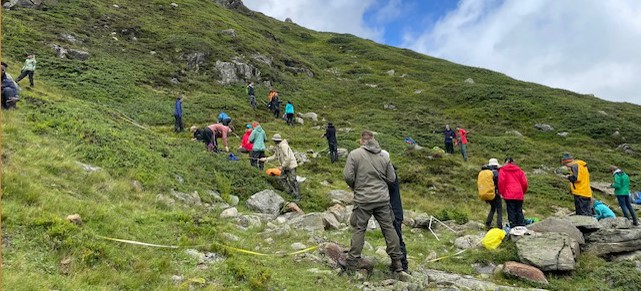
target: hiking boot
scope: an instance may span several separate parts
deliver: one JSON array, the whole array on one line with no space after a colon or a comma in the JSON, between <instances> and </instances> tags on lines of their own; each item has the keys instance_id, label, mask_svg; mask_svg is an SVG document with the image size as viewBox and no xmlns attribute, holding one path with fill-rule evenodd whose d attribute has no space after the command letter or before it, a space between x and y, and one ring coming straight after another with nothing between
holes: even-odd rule
<instances>
[{"instance_id":1,"label":"hiking boot","mask_svg":"<svg viewBox=\"0 0 641 291\"><path fill-rule=\"evenodd\" d=\"M396 273L403 272L403 266L401 260L393 260L390 268L392 271Z\"/></svg>"}]
</instances>

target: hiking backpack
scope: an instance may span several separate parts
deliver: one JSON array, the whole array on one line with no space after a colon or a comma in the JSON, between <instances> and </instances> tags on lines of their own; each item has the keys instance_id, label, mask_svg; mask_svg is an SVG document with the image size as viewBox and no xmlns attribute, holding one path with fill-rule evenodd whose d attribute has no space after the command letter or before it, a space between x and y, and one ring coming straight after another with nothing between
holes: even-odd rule
<instances>
[{"instance_id":1,"label":"hiking backpack","mask_svg":"<svg viewBox=\"0 0 641 291\"><path fill-rule=\"evenodd\" d=\"M480 172L477 179L478 193L480 199L486 201L492 201L495 197L495 187L493 178L494 176L493 170L485 169Z\"/></svg>"}]
</instances>

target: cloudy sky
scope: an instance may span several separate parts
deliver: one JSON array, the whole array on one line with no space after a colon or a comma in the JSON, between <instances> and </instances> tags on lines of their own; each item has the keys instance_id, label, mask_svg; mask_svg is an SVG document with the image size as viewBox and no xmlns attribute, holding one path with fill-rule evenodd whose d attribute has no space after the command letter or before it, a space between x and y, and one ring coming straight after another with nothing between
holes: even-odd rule
<instances>
[{"instance_id":1,"label":"cloudy sky","mask_svg":"<svg viewBox=\"0 0 641 291\"><path fill-rule=\"evenodd\" d=\"M359 0L244 0L245 5L252 9L281 20L289 17L298 24L314 30L348 33L390 45L409 49L462 64L486 68L505 73L517 79L534 82L596 96L606 100L631 102L641 104L641 6L641 0Z\"/></svg>"}]
</instances>

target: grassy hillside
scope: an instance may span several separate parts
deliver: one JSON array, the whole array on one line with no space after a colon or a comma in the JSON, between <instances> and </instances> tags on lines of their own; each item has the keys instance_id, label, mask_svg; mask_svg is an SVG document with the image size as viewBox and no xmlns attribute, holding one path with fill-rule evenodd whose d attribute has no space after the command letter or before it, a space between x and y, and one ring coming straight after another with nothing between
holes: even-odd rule
<instances>
[{"instance_id":1,"label":"grassy hillside","mask_svg":"<svg viewBox=\"0 0 641 291\"><path fill-rule=\"evenodd\" d=\"M309 121L292 129L263 109L251 112L242 83L222 86L214 63L238 58L261 70L260 83L268 80L286 100L292 100L298 112L315 112L344 131L338 133L339 146L354 150L360 130L373 129L399 169L405 208L446 217L482 220L488 207L476 198L476 173L487 158L512 156L529 174L530 187L524 207L527 216L544 217L553 212L552 205L574 209L565 181L553 173L564 150L588 162L594 181L609 181L608 165L615 163L630 174L633 189L641 190L640 158L615 149L622 142L641 152L641 106L609 102L593 97L515 80L497 72L464 66L342 34L315 32L256 13L226 9L207 1L130 1L115 8L109 1L60 1L46 10L20 9L2 12L2 60L10 63L9 72L18 76L24 53L35 52L38 60L35 89L23 91L18 110L2 112L2 173L3 285L8 289L112 290L117 289L172 289L171 274L207 283L198 286L211 289L282 289L301 282L312 289L354 289L348 278L305 272L308 268L322 267L304 260L292 264L292 257L264 258L233 254L223 263L202 270L183 252L120 245L96 238L101 235L167 244L206 245L204 249L226 253L212 242L226 241L222 233L233 233L242 238L236 246L270 252L287 249L292 242L307 241L308 234L293 232L270 245L254 234L263 229L243 231L217 218L219 211L161 204L155 197L172 191L198 192L205 203L211 199L206 190L241 196L241 201L261 190L277 187L275 181L249 166L247 161L229 162L225 156L206 153L201 143L192 142L188 133L174 134L172 112L175 95L184 94L185 125L213 123L219 111L226 110L238 125L255 120L262 122L268 134L281 133L297 151L326 149L318 124ZM332 165L326 157L301 166L298 174L308 178L302 187L304 211L321 211L329 205L328 190L348 188L342 181L343 161ZM459 124L470 131L467 163L458 154L430 160L428 151L407 152L402 138L409 135L424 147L442 146L442 135L431 133L445 124ZM622 287L603 283L604 269L631 271L629 265L613 265L588 256L573 277L561 275L551 280L555 289ZM469 263L513 258L514 250L508 247L495 256L478 251L465 258L453 259L428 266L471 274ZM411 267L419 266L431 249L452 249L451 244L437 242L428 235L408 234L409 251L417 256ZM51 44L88 51L92 56L86 61L57 58ZM196 69L188 67L187 54L204 53L205 59ZM86 223L82 228L67 223L63 217L78 212ZM349 244L348 234L327 232L323 238ZM85 172L75 161L102 167L102 172ZM556 131L542 132L532 126L537 123L551 124ZM257 99L264 100L269 87L257 86ZM383 244L379 234L367 235L373 246ZM272 65L255 60L255 54L272 58ZM61 34L73 34L78 42L61 41ZM220 32L234 28L236 38ZM314 74L299 73L293 68L305 68ZM532 174L535 169L545 169L545 174ZM391 102L398 110L384 110ZM522 133L522 138L511 134L512 129ZM235 148L239 140L234 137L230 147ZM598 198L611 202L610 198L597 194ZM566 130L568 137L555 135ZM474 84L463 82L472 77Z\"/></svg>"}]
</instances>

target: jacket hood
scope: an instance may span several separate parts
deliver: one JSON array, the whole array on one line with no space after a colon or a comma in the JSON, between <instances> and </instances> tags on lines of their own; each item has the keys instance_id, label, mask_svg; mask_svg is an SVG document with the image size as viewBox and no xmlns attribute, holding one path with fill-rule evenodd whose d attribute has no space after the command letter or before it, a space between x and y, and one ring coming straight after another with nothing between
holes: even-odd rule
<instances>
[{"instance_id":1,"label":"jacket hood","mask_svg":"<svg viewBox=\"0 0 641 291\"><path fill-rule=\"evenodd\" d=\"M622 170L618 169L616 169L613 173L613 175L615 175L622 172Z\"/></svg>"},{"instance_id":2,"label":"jacket hood","mask_svg":"<svg viewBox=\"0 0 641 291\"><path fill-rule=\"evenodd\" d=\"M375 140L372 140L374 139L368 141L361 147L368 151L374 154L378 154L382 151L381 150L379 143Z\"/></svg>"},{"instance_id":3,"label":"jacket hood","mask_svg":"<svg viewBox=\"0 0 641 291\"><path fill-rule=\"evenodd\" d=\"M279 144L279 146L286 145L284 146L288 146L288 143L286 139L283 139Z\"/></svg>"},{"instance_id":4,"label":"jacket hood","mask_svg":"<svg viewBox=\"0 0 641 291\"><path fill-rule=\"evenodd\" d=\"M594 202L594 206L602 205L603 203L601 201L597 200Z\"/></svg>"},{"instance_id":5,"label":"jacket hood","mask_svg":"<svg viewBox=\"0 0 641 291\"><path fill-rule=\"evenodd\" d=\"M587 163L585 161L579 160L574 160L574 163L580 166L587 166Z\"/></svg>"},{"instance_id":6,"label":"jacket hood","mask_svg":"<svg viewBox=\"0 0 641 291\"><path fill-rule=\"evenodd\" d=\"M520 169L517 165L510 163L507 164L500 168L502 172L503 171L519 171Z\"/></svg>"},{"instance_id":7,"label":"jacket hood","mask_svg":"<svg viewBox=\"0 0 641 291\"><path fill-rule=\"evenodd\" d=\"M259 125L257 126L253 129L253 130L259 133L264 132L264 131L260 125Z\"/></svg>"}]
</instances>

